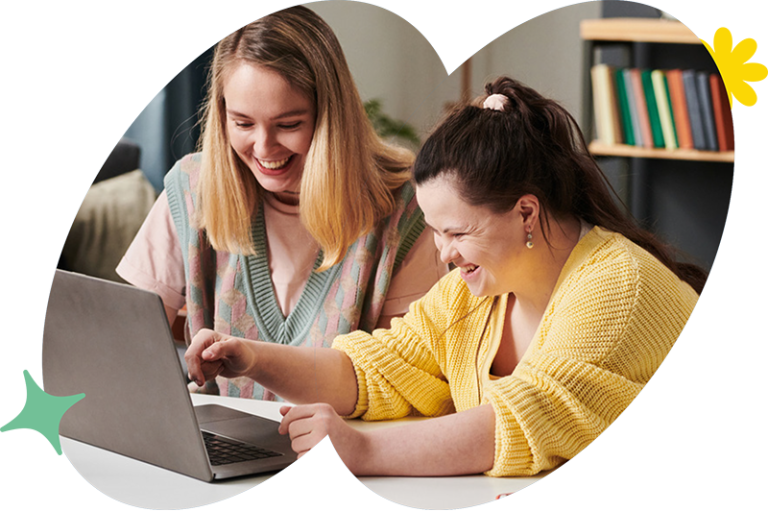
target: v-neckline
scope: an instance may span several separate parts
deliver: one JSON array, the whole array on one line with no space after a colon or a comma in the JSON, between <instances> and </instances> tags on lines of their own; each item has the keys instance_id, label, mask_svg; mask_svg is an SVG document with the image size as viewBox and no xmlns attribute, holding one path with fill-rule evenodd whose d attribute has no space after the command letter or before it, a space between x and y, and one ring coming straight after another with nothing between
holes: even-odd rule
<instances>
[{"instance_id":1,"label":"v-neckline","mask_svg":"<svg viewBox=\"0 0 768 511\"><path fill-rule=\"evenodd\" d=\"M298 344L306 338L318 312L323 305L325 296L341 270L342 264L338 264L321 273L315 271L323 261L322 249L318 254L309 277L294 308L286 318L279 305L272 282L269 265L266 226L264 218L264 204L260 203L258 212L252 226L252 235L256 255L240 256L244 271L246 297L254 313L260 339L285 344Z\"/></svg>"}]
</instances>

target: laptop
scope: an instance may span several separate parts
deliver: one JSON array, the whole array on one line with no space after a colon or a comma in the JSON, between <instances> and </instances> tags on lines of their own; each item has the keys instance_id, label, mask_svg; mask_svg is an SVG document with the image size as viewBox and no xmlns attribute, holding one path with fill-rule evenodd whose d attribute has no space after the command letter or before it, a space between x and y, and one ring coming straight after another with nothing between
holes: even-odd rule
<instances>
[{"instance_id":1,"label":"laptop","mask_svg":"<svg viewBox=\"0 0 768 511\"><path fill-rule=\"evenodd\" d=\"M47 309L43 342L43 370L44 388L47 393L60 396L85 393L85 397L65 413L60 425L60 435L205 481L211 481L278 471L295 461L297 456L291 449L289 437L278 433L278 422L218 405L193 406L182 367L161 299L157 294L131 286L56 269Z\"/></svg>"}]
</instances>

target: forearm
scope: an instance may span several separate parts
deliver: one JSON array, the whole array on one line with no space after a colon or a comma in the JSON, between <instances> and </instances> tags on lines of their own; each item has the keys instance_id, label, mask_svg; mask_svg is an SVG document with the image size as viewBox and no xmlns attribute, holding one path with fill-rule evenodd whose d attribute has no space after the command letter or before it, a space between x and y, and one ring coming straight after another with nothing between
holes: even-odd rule
<instances>
[{"instance_id":1,"label":"forearm","mask_svg":"<svg viewBox=\"0 0 768 511\"><path fill-rule=\"evenodd\" d=\"M336 447L342 458L354 474L361 475L443 476L482 473L492 468L495 454L495 412L490 404L438 418L363 433L363 449L345 450L343 445Z\"/></svg>"},{"instance_id":2,"label":"forearm","mask_svg":"<svg viewBox=\"0 0 768 511\"><path fill-rule=\"evenodd\" d=\"M352 362L346 354L340 351L328 348L297 347L252 341L255 352L255 363L245 374L265 387L288 401L298 404L314 402L322 402L330 404L341 416L353 413L357 400L357 382Z\"/></svg>"},{"instance_id":3,"label":"forearm","mask_svg":"<svg viewBox=\"0 0 768 511\"><path fill-rule=\"evenodd\" d=\"M190 379L200 386L219 375L226 378L248 377L285 399L297 404L312 402L325 402L332 406L337 413L347 415L353 413L357 400L357 380L351 360L345 353L330 348L296 347L229 336L209 329L201 329L194 337L185 354Z\"/></svg>"}]
</instances>

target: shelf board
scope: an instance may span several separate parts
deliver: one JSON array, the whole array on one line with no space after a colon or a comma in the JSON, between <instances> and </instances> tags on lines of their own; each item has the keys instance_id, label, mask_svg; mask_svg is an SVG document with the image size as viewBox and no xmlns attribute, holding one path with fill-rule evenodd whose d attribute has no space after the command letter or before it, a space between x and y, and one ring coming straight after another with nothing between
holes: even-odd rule
<instances>
[{"instance_id":1,"label":"shelf board","mask_svg":"<svg viewBox=\"0 0 768 511\"><path fill-rule=\"evenodd\" d=\"M691 44L701 44L701 40L681 22L661 19L641 18L605 18L601 19L583 20L580 25L581 39L589 40L668 43Z\"/></svg>"},{"instance_id":2,"label":"shelf board","mask_svg":"<svg viewBox=\"0 0 768 511\"><path fill-rule=\"evenodd\" d=\"M611 156L624 157L647 158L682 160L698 161L721 162L734 162L734 151L719 152L709 151L703 151L679 149L675 150L659 149L651 149L621 144L609 145L598 141L594 141L589 144L589 150L591 154L598 156Z\"/></svg>"}]
</instances>

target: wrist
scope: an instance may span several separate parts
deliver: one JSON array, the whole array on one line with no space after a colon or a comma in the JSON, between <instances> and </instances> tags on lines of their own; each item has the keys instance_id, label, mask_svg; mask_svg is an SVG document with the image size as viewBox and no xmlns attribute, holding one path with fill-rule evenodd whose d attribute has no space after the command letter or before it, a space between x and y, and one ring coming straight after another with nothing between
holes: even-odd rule
<instances>
[{"instance_id":1,"label":"wrist","mask_svg":"<svg viewBox=\"0 0 768 511\"><path fill-rule=\"evenodd\" d=\"M252 340L248 340L243 343L243 349L248 351L247 364L242 376L246 376L258 382L262 376L263 368L268 367L268 365L262 362L263 356L260 349L265 344L261 342Z\"/></svg>"},{"instance_id":2,"label":"wrist","mask_svg":"<svg viewBox=\"0 0 768 511\"><path fill-rule=\"evenodd\" d=\"M373 473L371 470L374 438L368 433L355 430L349 427L351 433L344 447L344 453L339 451L340 456L347 467L354 475L359 476L369 475Z\"/></svg>"}]
</instances>

